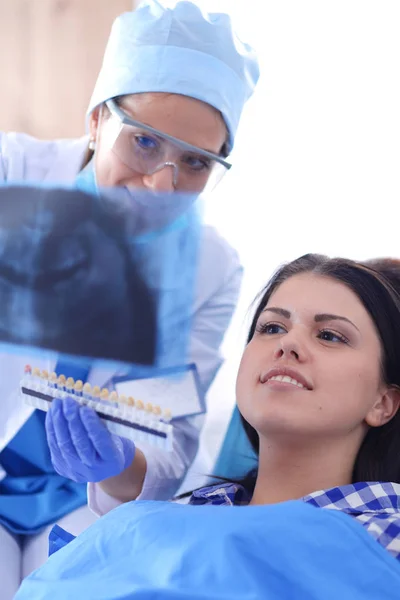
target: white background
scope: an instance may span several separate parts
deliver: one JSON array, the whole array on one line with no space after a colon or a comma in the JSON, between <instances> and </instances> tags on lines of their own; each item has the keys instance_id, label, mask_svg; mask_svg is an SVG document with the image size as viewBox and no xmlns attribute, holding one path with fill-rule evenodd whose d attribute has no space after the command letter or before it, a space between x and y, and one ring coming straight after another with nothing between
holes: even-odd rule
<instances>
[{"instance_id":1,"label":"white background","mask_svg":"<svg viewBox=\"0 0 400 600\"><path fill-rule=\"evenodd\" d=\"M234 382L248 323L244 318L251 301L279 264L309 251L360 259L386 255L399 256L400 218L399 197L400 179L400 2L383 0L286 1L240 0L221 3L211 0L206 5L229 7L239 19L240 30L258 51L262 75L256 93L245 111L232 157L234 167L208 201L206 216L239 251L246 272L239 305L223 347L226 361L210 391L208 400L209 412L202 438L211 461L222 441L234 401Z\"/></svg>"}]
</instances>

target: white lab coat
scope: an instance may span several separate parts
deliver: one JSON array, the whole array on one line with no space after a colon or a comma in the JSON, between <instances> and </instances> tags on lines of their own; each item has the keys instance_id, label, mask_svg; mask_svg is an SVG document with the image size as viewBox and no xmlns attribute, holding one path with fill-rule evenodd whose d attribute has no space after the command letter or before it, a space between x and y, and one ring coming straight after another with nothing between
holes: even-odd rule
<instances>
[{"instance_id":1,"label":"white lab coat","mask_svg":"<svg viewBox=\"0 0 400 600\"><path fill-rule=\"evenodd\" d=\"M242 275L242 269L236 252L211 226L204 226L200 254L200 261L196 295L193 308L193 322L190 345L190 361L196 363L202 383L207 390L222 362L219 349L237 302ZM73 140L41 141L24 134L14 133L0 133L0 182L16 183L22 182L72 183L81 167L88 141L87 137ZM147 462L147 473L140 499L168 499L176 492L197 452L200 429L204 419L197 417L175 423L174 451L168 454L157 448L140 446L145 454ZM29 415L26 408L22 410L16 399L16 388L27 357L2 355L0 357L0 385L3 423L18 423L19 428ZM97 514L102 514L117 504L95 485L89 484L89 504ZM101 373L94 368L88 381L95 380L98 385L107 381L114 373L107 372ZM3 446L16 433L5 426ZM45 368L52 370L52 365L48 363Z\"/></svg>"}]
</instances>

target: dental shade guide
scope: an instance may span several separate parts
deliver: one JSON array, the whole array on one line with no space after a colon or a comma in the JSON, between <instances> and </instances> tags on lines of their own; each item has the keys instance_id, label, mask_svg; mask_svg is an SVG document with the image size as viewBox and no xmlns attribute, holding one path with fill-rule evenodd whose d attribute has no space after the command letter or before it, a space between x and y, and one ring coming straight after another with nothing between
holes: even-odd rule
<instances>
[{"instance_id":1,"label":"dental shade guide","mask_svg":"<svg viewBox=\"0 0 400 600\"><path fill-rule=\"evenodd\" d=\"M117 392L91 385L80 380L74 381L72 377L66 378L63 374L49 373L26 365L23 379L20 384L21 393L25 403L39 410L48 411L53 399L58 398L62 400L68 397L72 398L81 405L87 406L95 410L108 430L113 433L131 440L136 443L146 442L168 451L172 451L173 445L173 428L170 422L173 416L168 408L163 411L159 406L155 406L151 403L144 404L141 400L123 396L118 396Z\"/></svg>"}]
</instances>

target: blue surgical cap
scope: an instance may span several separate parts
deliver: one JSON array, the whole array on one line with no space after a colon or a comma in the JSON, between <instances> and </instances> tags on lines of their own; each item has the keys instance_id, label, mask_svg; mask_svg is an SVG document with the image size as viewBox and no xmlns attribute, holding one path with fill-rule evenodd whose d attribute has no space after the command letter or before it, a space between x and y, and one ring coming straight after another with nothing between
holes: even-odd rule
<instances>
[{"instance_id":1,"label":"blue surgical cap","mask_svg":"<svg viewBox=\"0 0 400 600\"><path fill-rule=\"evenodd\" d=\"M232 147L244 104L252 94L259 77L258 63L254 50L239 39L233 30L231 17L226 13L206 12L193 2L187 1L145 0L135 11L123 13L114 22L107 45L102 66L88 109L88 115L96 107L111 98L123 95L147 92L161 92L181 94L203 101L214 107L222 113L229 133L229 151Z\"/></svg>"}]
</instances>

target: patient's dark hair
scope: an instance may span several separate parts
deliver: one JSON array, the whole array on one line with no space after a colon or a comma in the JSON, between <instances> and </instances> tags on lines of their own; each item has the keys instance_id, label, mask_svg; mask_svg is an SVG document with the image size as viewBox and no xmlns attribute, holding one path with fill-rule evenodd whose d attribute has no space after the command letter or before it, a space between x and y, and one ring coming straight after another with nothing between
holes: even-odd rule
<instances>
[{"instance_id":1,"label":"patient's dark hair","mask_svg":"<svg viewBox=\"0 0 400 600\"><path fill-rule=\"evenodd\" d=\"M400 387L400 261L393 259L379 259L362 263L344 259L332 259L316 254L307 254L292 262L285 265L278 270L262 292L250 329L247 342L251 342L258 319L274 291L284 282L292 276L308 272L331 278L343 283L357 295L375 324L381 342L382 354L382 377L386 385ZM400 483L400 410L385 426L371 427L366 434L355 461L353 472L353 482L364 481L387 481ZM241 416L245 431L255 453L259 452L259 438L254 428ZM255 483L256 473L254 470L241 482L251 493Z\"/></svg>"},{"instance_id":2,"label":"patient's dark hair","mask_svg":"<svg viewBox=\"0 0 400 600\"><path fill-rule=\"evenodd\" d=\"M369 260L364 263L365 265L370 267L384 276L389 280L391 284L396 290L399 295L400 293L400 259L392 258L378 258Z\"/></svg>"}]
</instances>

